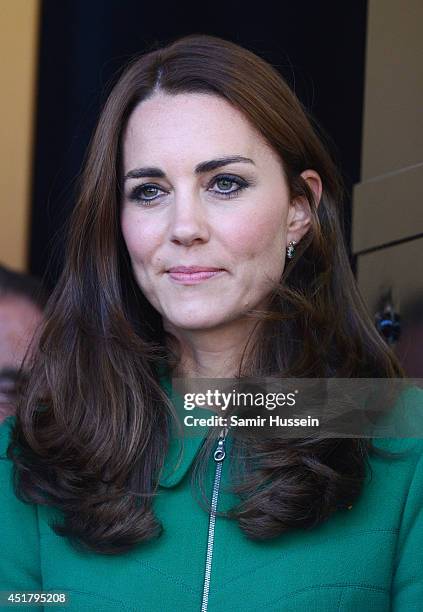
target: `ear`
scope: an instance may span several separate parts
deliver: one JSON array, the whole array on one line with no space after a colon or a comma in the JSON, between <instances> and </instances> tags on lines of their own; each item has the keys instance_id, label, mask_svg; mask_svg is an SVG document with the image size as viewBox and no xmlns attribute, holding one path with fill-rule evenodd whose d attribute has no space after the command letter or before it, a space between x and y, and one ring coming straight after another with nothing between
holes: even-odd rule
<instances>
[{"instance_id":1,"label":"ear","mask_svg":"<svg viewBox=\"0 0 423 612\"><path fill-rule=\"evenodd\" d=\"M288 214L287 233L287 243L294 240L297 244L308 230L311 224L311 210L308 200L304 196L300 196L293 199L290 205ZM314 195L316 206L320 203L322 192L322 182L318 173L310 169L302 172L301 176L307 183Z\"/></svg>"}]
</instances>

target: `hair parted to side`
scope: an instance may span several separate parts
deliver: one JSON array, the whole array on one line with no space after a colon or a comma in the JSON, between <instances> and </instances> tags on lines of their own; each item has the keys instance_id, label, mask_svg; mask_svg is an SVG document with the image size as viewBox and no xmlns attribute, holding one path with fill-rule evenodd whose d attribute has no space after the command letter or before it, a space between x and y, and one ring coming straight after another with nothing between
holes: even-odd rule
<instances>
[{"instance_id":1,"label":"hair parted to side","mask_svg":"<svg viewBox=\"0 0 423 612\"><path fill-rule=\"evenodd\" d=\"M17 494L24 500L53 506L62 512L63 523L55 522L54 530L77 546L105 554L118 554L159 535L162 528L155 515L153 503L175 412L159 383L158 364L177 367L178 352L170 349L160 315L147 301L136 283L120 228L121 142L126 123L134 107L159 89L170 94L202 92L221 96L245 115L281 158L291 197L306 195L312 212L312 227L296 247L295 259L287 261L281 281L271 294L271 306L267 312L252 311L250 315L257 318L258 340L245 349L239 375L299 377L403 377L403 373L393 353L380 338L358 292L350 267L340 223L342 212L342 186L336 168L298 99L275 69L253 53L229 41L206 35L190 35L147 53L131 62L115 85L103 109L89 149L81 182L79 198L71 219L63 271L48 303L38 346L29 365L30 376L20 402L8 456L15 461ZM251 539L270 539L292 528L311 528L329 517L334 508L349 506L361 492L371 445L363 439L278 439L250 441L243 482L234 489L242 501L230 515ZM319 207L300 172L313 168L322 178L323 194ZM210 440L203 446L203 460ZM260 465L253 457L260 454Z\"/></svg>"}]
</instances>

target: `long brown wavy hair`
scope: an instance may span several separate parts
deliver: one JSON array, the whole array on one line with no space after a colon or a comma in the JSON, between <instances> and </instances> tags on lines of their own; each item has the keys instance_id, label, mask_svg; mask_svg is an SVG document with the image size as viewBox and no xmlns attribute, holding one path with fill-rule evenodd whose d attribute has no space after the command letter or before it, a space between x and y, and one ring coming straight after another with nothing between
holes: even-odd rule
<instances>
[{"instance_id":1,"label":"long brown wavy hair","mask_svg":"<svg viewBox=\"0 0 423 612\"><path fill-rule=\"evenodd\" d=\"M26 501L53 506L62 512L63 523L55 522L54 531L79 546L104 554L118 554L159 535L162 528L155 515L153 503L176 412L159 381L159 365L171 371L178 366L178 354L164 330L161 316L147 301L136 282L120 226L122 133L135 106L159 89L169 94L206 92L222 97L245 115L280 157L291 197L306 196L312 213L312 226L298 245L295 258L287 261L280 283L271 293L268 310L248 313L257 319L258 339L245 348L238 375L310 377L359 377L396 378L405 376L396 358L378 334L357 289L342 233L343 182L309 115L276 69L253 53L233 43L208 35L190 35L142 55L127 66L109 95L92 139L81 179L79 199L71 216L63 271L49 301L29 367L29 380L21 396L8 454L15 464L17 495ZM372 444L363 439L257 439L249 444L242 481L235 488L241 502L229 515L251 539L268 539L294 528L310 528L327 519L334 509L352 504L362 490ZM312 168L322 177L323 193L319 207L300 173Z\"/></svg>"}]
</instances>

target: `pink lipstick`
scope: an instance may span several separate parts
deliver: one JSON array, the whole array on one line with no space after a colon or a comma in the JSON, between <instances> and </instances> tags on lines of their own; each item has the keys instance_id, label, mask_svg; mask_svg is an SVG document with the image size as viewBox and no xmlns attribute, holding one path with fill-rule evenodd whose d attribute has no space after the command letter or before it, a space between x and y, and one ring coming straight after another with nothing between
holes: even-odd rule
<instances>
[{"instance_id":1,"label":"pink lipstick","mask_svg":"<svg viewBox=\"0 0 423 612\"><path fill-rule=\"evenodd\" d=\"M182 284L195 284L204 281L221 274L226 271L222 269L210 267L192 266L177 266L169 269L168 272L169 276L173 280Z\"/></svg>"}]
</instances>

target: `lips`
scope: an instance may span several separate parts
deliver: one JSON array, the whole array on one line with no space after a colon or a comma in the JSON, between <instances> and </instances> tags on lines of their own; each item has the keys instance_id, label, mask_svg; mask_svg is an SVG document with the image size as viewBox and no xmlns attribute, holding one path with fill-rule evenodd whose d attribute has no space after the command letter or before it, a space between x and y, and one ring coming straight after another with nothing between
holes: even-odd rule
<instances>
[{"instance_id":1,"label":"lips","mask_svg":"<svg viewBox=\"0 0 423 612\"><path fill-rule=\"evenodd\" d=\"M180 273L191 274L201 272L214 272L221 271L223 268L208 267L196 266L177 266L169 269L168 272L175 273Z\"/></svg>"},{"instance_id":2,"label":"lips","mask_svg":"<svg viewBox=\"0 0 423 612\"><path fill-rule=\"evenodd\" d=\"M226 272L221 268L198 266L176 266L171 268L167 271L168 277L174 282L185 285L194 285L215 277L219 277Z\"/></svg>"}]
</instances>

